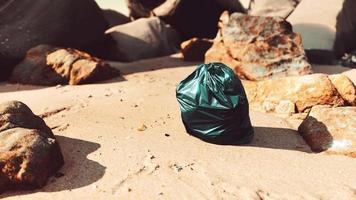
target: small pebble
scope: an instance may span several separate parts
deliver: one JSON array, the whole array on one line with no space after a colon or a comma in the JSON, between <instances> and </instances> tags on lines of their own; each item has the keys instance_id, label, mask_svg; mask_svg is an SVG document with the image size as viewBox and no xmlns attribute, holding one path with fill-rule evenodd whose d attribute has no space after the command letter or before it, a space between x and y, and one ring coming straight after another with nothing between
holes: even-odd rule
<instances>
[{"instance_id":1,"label":"small pebble","mask_svg":"<svg viewBox=\"0 0 356 200\"><path fill-rule=\"evenodd\" d=\"M148 127L144 124L142 124L141 127L140 127L136 130L141 131L145 131L147 128Z\"/></svg>"}]
</instances>

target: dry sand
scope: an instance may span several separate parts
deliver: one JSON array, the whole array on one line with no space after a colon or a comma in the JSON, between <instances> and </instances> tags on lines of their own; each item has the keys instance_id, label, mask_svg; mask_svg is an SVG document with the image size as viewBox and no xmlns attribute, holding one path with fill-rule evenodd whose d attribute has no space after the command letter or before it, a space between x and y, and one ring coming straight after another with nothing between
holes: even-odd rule
<instances>
[{"instance_id":1,"label":"dry sand","mask_svg":"<svg viewBox=\"0 0 356 200\"><path fill-rule=\"evenodd\" d=\"M27 104L37 114L46 114L45 120L57 136L65 158L65 164L60 171L64 176L51 178L44 188L33 191L3 193L0 197L8 199L160 199L239 199L243 200L258 199L298 199L349 200L356 199L356 159L343 156L312 153L309 148L295 130L299 124L300 120L287 120L255 111L250 113L255 130L255 138L252 144L244 146L222 146L205 143L187 134L181 122L179 109L175 96L175 88L178 83L195 69L194 64L181 62L177 57L166 57L128 64L114 63L126 75L106 83L78 86L68 86L44 88L39 87L1 84L0 89L0 101L11 100L20 100ZM344 68L318 66L315 71L342 72ZM143 125L147 127L145 131Z\"/></svg>"}]
</instances>

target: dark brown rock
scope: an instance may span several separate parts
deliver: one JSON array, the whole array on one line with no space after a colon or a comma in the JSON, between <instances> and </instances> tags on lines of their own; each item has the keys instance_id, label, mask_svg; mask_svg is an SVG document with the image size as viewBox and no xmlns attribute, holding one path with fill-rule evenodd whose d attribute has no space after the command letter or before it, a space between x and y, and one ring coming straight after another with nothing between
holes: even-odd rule
<instances>
[{"instance_id":1,"label":"dark brown rock","mask_svg":"<svg viewBox=\"0 0 356 200\"><path fill-rule=\"evenodd\" d=\"M317 151L318 152L328 150L329 153L344 154L352 157L356 157L356 107L341 107L319 106L314 106L311 110L308 116L302 123L299 127L298 130L305 140L309 145L313 151Z\"/></svg>"},{"instance_id":2,"label":"dark brown rock","mask_svg":"<svg viewBox=\"0 0 356 200\"><path fill-rule=\"evenodd\" d=\"M18 189L22 188L27 189L39 188L45 185L49 176L52 176L64 163L63 157L59 146L52 132L42 119L32 113L32 111L23 103L17 101L5 102L7 103L0 104L0 192L10 189Z\"/></svg>"},{"instance_id":3,"label":"dark brown rock","mask_svg":"<svg viewBox=\"0 0 356 200\"><path fill-rule=\"evenodd\" d=\"M121 13L114 10L108 9L104 9L103 12L106 19L109 25L109 27L111 27L123 24L128 23L131 21L130 18Z\"/></svg>"},{"instance_id":4,"label":"dark brown rock","mask_svg":"<svg viewBox=\"0 0 356 200\"><path fill-rule=\"evenodd\" d=\"M193 38L191 39L186 41L181 44L181 51L183 55L183 57L185 61L204 61L205 53L210 49L213 44L213 40L209 39Z\"/></svg>"},{"instance_id":5,"label":"dark brown rock","mask_svg":"<svg viewBox=\"0 0 356 200\"><path fill-rule=\"evenodd\" d=\"M344 0L343 3L342 10L338 13L336 27L336 32L334 44L333 48L337 56L342 56L346 53L350 53L356 50L356 40L355 36L356 32L356 12L355 14L354 9L356 6L356 1L352 0Z\"/></svg>"},{"instance_id":6,"label":"dark brown rock","mask_svg":"<svg viewBox=\"0 0 356 200\"><path fill-rule=\"evenodd\" d=\"M29 50L24 60L19 64L15 68L10 79L11 82L26 84L43 85L48 85L69 84L73 85L91 83L108 79L119 75L118 71L110 67L109 65L97 58L93 57L86 53L73 49L68 48L66 49L57 48L46 45L40 45Z\"/></svg>"},{"instance_id":7,"label":"dark brown rock","mask_svg":"<svg viewBox=\"0 0 356 200\"><path fill-rule=\"evenodd\" d=\"M221 16L219 25L220 29L215 39L214 44L210 50L205 54L205 62L222 62L234 69L237 75L241 78L251 80L259 80L296 75L302 75L311 73L311 67L307 60L301 41L300 35L292 31L292 26L286 21L278 17L268 17L250 16L237 13L230 14L225 11Z\"/></svg>"},{"instance_id":8,"label":"dark brown rock","mask_svg":"<svg viewBox=\"0 0 356 200\"><path fill-rule=\"evenodd\" d=\"M0 80L8 79L12 69L17 63L21 61L29 49L41 44L49 44L55 46L69 47L84 50L96 55L105 55L104 51L107 40L104 33L108 26L102 11L93 0L78 0L74 1L68 0L59 0L43 1L23 0L19 1L7 0L2 0L0 3L0 17L1 21L0 30Z\"/></svg>"}]
</instances>

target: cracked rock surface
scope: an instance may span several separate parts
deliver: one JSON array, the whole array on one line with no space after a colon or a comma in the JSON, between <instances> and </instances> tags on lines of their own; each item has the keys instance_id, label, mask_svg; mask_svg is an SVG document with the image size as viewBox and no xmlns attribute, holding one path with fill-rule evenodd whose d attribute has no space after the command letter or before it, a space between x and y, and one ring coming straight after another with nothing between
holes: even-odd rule
<instances>
[{"instance_id":1,"label":"cracked rock surface","mask_svg":"<svg viewBox=\"0 0 356 200\"><path fill-rule=\"evenodd\" d=\"M224 12L221 16L219 24L220 29L214 41L213 47L209 49L205 55L205 62L222 62L234 69L236 74L242 79L253 80L262 80L281 77L297 75L311 74L311 66L308 62L302 44L300 35L294 32L291 25L281 17L272 17L250 16L237 13L232 13Z\"/></svg>"}]
</instances>

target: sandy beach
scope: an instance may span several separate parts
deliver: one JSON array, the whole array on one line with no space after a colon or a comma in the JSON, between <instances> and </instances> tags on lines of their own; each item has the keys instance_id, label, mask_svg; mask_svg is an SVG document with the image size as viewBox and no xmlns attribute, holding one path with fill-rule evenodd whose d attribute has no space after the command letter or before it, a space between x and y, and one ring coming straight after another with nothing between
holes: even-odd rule
<instances>
[{"instance_id":1,"label":"sandy beach","mask_svg":"<svg viewBox=\"0 0 356 200\"><path fill-rule=\"evenodd\" d=\"M188 135L185 130L180 118L180 111L175 96L175 86L195 69L195 63L183 62L176 56L159 58L125 64L111 63L122 71L123 76L103 83L77 86L36 87L1 83L0 88L0 101L19 100L28 105L35 114L42 116L57 137L65 159L65 164L56 176L51 178L44 188L32 191L7 192L0 195L4 199L216 199L267 200L271 199L346 200L356 199L356 159L344 156L321 153L313 153L296 130L301 120L286 119L252 110L250 114L255 132L255 138L251 144L243 146L225 146L209 144ZM314 72L339 73L348 69L333 66L325 67L314 67Z\"/></svg>"}]
</instances>

